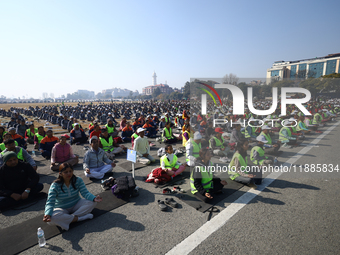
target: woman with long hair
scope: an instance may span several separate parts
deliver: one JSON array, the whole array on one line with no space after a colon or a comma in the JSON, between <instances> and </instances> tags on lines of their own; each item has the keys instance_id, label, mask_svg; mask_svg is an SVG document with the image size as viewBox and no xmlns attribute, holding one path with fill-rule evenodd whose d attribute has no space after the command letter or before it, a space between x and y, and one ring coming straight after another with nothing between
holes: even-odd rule
<instances>
[{"instance_id":1,"label":"woman with long hair","mask_svg":"<svg viewBox=\"0 0 340 255\"><path fill-rule=\"evenodd\" d=\"M68 163L62 163L59 168L59 176L52 184L49 190L48 197L46 203L43 221L48 223L50 225L55 225L59 226L63 229L68 230L70 223L93 218L93 214L89 213L95 208L97 202L101 202L103 200L99 195L95 196L88 191L83 181L80 177L76 177L73 173L73 166ZM78 195L81 194L83 198Z\"/></svg>"}]
</instances>

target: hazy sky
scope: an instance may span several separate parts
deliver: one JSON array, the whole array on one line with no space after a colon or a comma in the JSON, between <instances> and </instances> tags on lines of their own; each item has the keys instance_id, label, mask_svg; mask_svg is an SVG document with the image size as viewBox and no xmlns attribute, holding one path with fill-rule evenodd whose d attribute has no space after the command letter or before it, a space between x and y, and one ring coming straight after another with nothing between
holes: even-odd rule
<instances>
[{"instance_id":1,"label":"hazy sky","mask_svg":"<svg viewBox=\"0 0 340 255\"><path fill-rule=\"evenodd\" d=\"M276 60L294 60L317 57L340 52L339 14L340 0L312 1L289 0L283 1L241 1L160 0L154 1L145 0L125 1L86 0L12 1L1 0L0 5L0 74L1 94L10 97L27 96L37 98L41 97L43 92L54 93L55 97L81 89L94 90L96 93L109 88L118 87L141 91L143 87L151 85L153 72L156 71L158 84L167 82L170 86L179 88L193 77L222 77L226 74L233 73L240 77L265 77L267 68Z\"/></svg>"}]
</instances>

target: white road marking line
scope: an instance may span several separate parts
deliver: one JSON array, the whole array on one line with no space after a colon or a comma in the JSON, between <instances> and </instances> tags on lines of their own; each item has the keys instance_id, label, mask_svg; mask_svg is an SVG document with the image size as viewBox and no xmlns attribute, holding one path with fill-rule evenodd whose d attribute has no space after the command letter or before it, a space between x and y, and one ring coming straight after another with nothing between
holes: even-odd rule
<instances>
[{"instance_id":1,"label":"white road marking line","mask_svg":"<svg viewBox=\"0 0 340 255\"><path fill-rule=\"evenodd\" d=\"M250 189L249 191L240 197L231 204L220 213L209 221L204 224L198 229L193 233L166 253L167 255L188 254L198 246L202 242L228 222L230 218L231 218L254 198L258 195L268 186L280 176L283 172L274 172L264 178L262 184L258 186L257 190ZM338 121L334 126L330 127L317 138L312 141L312 142L302 149L291 158L282 165L289 167L292 163L293 164L317 144L323 138L329 133L336 127L340 124Z\"/></svg>"}]
</instances>

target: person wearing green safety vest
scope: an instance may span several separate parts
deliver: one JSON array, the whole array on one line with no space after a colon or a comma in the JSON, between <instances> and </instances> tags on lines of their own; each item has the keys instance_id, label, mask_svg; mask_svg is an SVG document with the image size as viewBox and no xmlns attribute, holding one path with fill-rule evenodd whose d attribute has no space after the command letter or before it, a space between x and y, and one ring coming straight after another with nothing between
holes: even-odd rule
<instances>
[{"instance_id":1,"label":"person wearing green safety vest","mask_svg":"<svg viewBox=\"0 0 340 255\"><path fill-rule=\"evenodd\" d=\"M1 150L0 152L5 150L6 148L5 143L4 145L4 140L5 141L9 139L12 139L12 136L8 133L7 132L4 136L3 141L3 143L0 144L0 150ZM18 142L14 140L15 142L15 146L18 146Z\"/></svg>"},{"instance_id":2,"label":"person wearing green safety vest","mask_svg":"<svg viewBox=\"0 0 340 255\"><path fill-rule=\"evenodd\" d=\"M162 142L169 144L175 143L177 142L177 138L173 136L172 130L170 126L172 124L169 122L167 122L165 127L162 132Z\"/></svg>"},{"instance_id":3,"label":"person wearing green safety vest","mask_svg":"<svg viewBox=\"0 0 340 255\"><path fill-rule=\"evenodd\" d=\"M216 155L221 156L220 161L225 163L229 162L228 161L227 155L230 150L229 146L228 148L228 143L224 138L222 135L224 133L221 128L217 127L219 128L215 128L215 136L212 137L209 141L209 148L212 149L214 155Z\"/></svg>"},{"instance_id":4,"label":"person wearing green safety vest","mask_svg":"<svg viewBox=\"0 0 340 255\"><path fill-rule=\"evenodd\" d=\"M248 166L247 155L247 151L249 147L249 141L242 141L237 143L236 147L236 151L233 156L229 165L228 174L231 180L247 185L255 189L257 188L256 184L257 185L262 183L262 172L259 168L254 166L250 167Z\"/></svg>"},{"instance_id":5,"label":"person wearing green safety vest","mask_svg":"<svg viewBox=\"0 0 340 255\"><path fill-rule=\"evenodd\" d=\"M189 139L186 146L186 159L188 166L193 166L195 165L195 161L199 156L199 152L201 148L202 135L198 131L194 133L194 137Z\"/></svg>"},{"instance_id":6,"label":"person wearing green safety vest","mask_svg":"<svg viewBox=\"0 0 340 255\"><path fill-rule=\"evenodd\" d=\"M99 147L103 149L110 160L114 160L116 154L123 153L124 151L125 146L123 147L122 147L117 143L115 141L113 137L108 134L108 130L106 129L102 129L102 132L99 138L100 140Z\"/></svg>"},{"instance_id":7,"label":"person wearing green safety vest","mask_svg":"<svg viewBox=\"0 0 340 255\"><path fill-rule=\"evenodd\" d=\"M170 144L165 147L166 154L161 157L160 161L160 165L162 169L163 170L170 176L173 178L174 177L182 173L185 169L187 165L186 163L180 164L180 162L178 162L177 156L173 154L173 148Z\"/></svg>"},{"instance_id":8,"label":"person wearing green safety vest","mask_svg":"<svg viewBox=\"0 0 340 255\"><path fill-rule=\"evenodd\" d=\"M312 130L308 129L305 124L304 122L305 118L304 116L300 116L298 120L297 127L296 125L296 129L298 132L302 132L302 134L307 134L311 133Z\"/></svg>"},{"instance_id":9,"label":"person wearing green safety vest","mask_svg":"<svg viewBox=\"0 0 340 255\"><path fill-rule=\"evenodd\" d=\"M249 140L255 141L257 136L256 132L257 128L256 126L258 125L256 120L254 118L250 118L252 119L249 119L248 124L245 129L245 134L244 134L246 139L251 139ZM251 125L253 126L250 126Z\"/></svg>"},{"instance_id":10,"label":"person wearing green safety vest","mask_svg":"<svg viewBox=\"0 0 340 255\"><path fill-rule=\"evenodd\" d=\"M273 163L273 159L274 158L265 156L264 145L268 143L264 135L259 135L256 139L258 143L258 144L251 149L250 155L250 159L254 164L259 166L268 165L272 165Z\"/></svg>"},{"instance_id":11,"label":"person wearing green safety vest","mask_svg":"<svg viewBox=\"0 0 340 255\"><path fill-rule=\"evenodd\" d=\"M312 124L315 125L322 125L322 121L323 119L320 113L323 111L321 110L320 108L316 114L314 114Z\"/></svg>"},{"instance_id":12,"label":"person wearing green safety vest","mask_svg":"<svg viewBox=\"0 0 340 255\"><path fill-rule=\"evenodd\" d=\"M165 116L165 121L166 123L169 122L171 123L171 117L169 117L169 113L167 113L169 112L165 113L164 118Z\"/></svg>"},{"instance_id":13,"label":"person wearing green safety vest","mask_svg":"<svg viewBox=\"0 0 340 255\"><path fill-rule=\"evenodd\" d=\"M273 155L277 155L280 148L280 143L273 140L272 139L269 133L269 131L272 129L266 125L265 125L261 128L262 130L262 131L259 136L263 136L267 142L267 143L264 144L265 149L265 153L268 154ZM259 140L257 139L256 139L257 141Z\"/></svg>"},{"instance_id":14,"label":"person wearing green safety vest","mask_svg":"<svg viewBox=\"0 0 340 255\"><path fill-rule=\"evenodd\" d=\"M38 128L34 128L34 124L32 123L30 123L29 127L30 128L25 131L25 137L26 141L30 144L34 144L34 137L37 132L38 132Z\"/></svg>"},{"instance_id":15,"label":"person wearing green safety vest","mask_svg":"<svg viewBox=\"0 0 340 255\"><path fill-rule=\"evenodd\" d=\"M211 150L206 148L202 148L199 152L199 156L196 160L196 165L191 170L190 179L191 193L195 195L199 199L208 204L213 197L212 195L217 193L221 193L223 188L228 183L224 180L219 179L221 178L214 177L212 169L214 166L210 160L213 155Z\"/></svg>"},{"instance_id":16,"label":"person wearing green safety vest","mask_svg":"<svg viewBox=\"0 0 340 255\"><path fill-rule=\"evenodd\" d=\"M36 172L37 168L37 166L35 162L25 149L17 146L16 147L14 139L6 139L4 143L6 147L6 149L1 152L0 155L0 165L1 167L4 163L2 156L8 151L14 152L17 154L17 158L22 161L25 162L29 163L33 168Z\"/></svg>"},{"instance_id":17,"label":"person wearing green safety vest","mask_svg":"<svg viewBox=\"0 0 340 255\"><path fill-rule=\"evenodd\" d=\"M43 126L39 126L38 128L38 132L35 134L34 139L34 149L38 149L41 141L45 136L46 138L46 131L45 133L44 128Z\"/></svg>"},{"instance_id":18,"label":"person wearing green safety vest","mask_svg":"<svg viewBox=\"0 0 340 255\"><path fill-rule=\"evenodd\" d=\"M285 145L281 146L284 148L291 148L290 144L291 145L295 145L298 139L298 137L297 136L293 136L291 132L289 127L288 126L292 125L295 123L291 120L293 119L287 119L289 120L285 120L285 126L282 127L279 132L279 141Z\"/></svg>"},{"instance_id":19,"label":"person wearing green safety vest","mask_svg":"<svg viewBox=\"0 0 340 255\"><path fill-rule=\"evenodd\" d=\"M117 137L118 135L118 131L116 131L114 122L112 122L114 121L110 118L107 119L107 124L105 126L107 129L109 135L113 137Z\"/></svg>"}]
</instances>

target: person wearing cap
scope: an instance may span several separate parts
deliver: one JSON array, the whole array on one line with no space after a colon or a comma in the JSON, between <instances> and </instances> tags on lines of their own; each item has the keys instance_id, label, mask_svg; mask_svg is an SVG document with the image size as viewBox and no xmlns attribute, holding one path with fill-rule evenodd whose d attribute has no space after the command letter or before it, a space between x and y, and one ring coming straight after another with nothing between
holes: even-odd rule
<instances>
[{"instance_id":1,"label":"person wearing cap","mask_svg":"<svg viewBox=\"0 0 340 255\"><path fill-rule=\"evenodd\" d=\"M161 120L158 125L159 126L159 130L163 130L164 129L166 125L165 116L161 116Z\"/></svg>"},{"instance_id":2,"label":"person wearing cap","mask_svg":"<svg viewBox=\"0 0 340 255\"><path fill-rule=\"evenodd\" d=\"M151 163L151 162L155 162L155 159L149 154L150 152L150 146L148 140L144 135L145 129L141 128L140 127L137 131L138 136L134 141L134 143L133 150L136 151L137 157L137 162L147 165Z\"/></svg>"},{"instance_id":3,"label":"person wearing cap","mask_svg":"<svg viewBox=\"0 0 340 255\"><path fill-rule=\"evenodd\" d=\"M1 167L4 163L3 160L3 156L7 151L11 151L16 153L19 160L24 161L22 162L27 162L32 166L35 171L37 170L37 166L35 162L26 150L21 147L17 146L16 145L15 140L11 139L8 139L4 141L4 144L6 149L2 150L1 154L0 155L0 165Z\"/></svg>"},{"instance_id":4,"label":"person wearing cap","mask_svg":"<svg viewBox=\"0 0 340 255\"><path fill-rule=\"evenodd\" d=\"M67 139L66 135L61 135L59 139L59 142L55 144L56 145L52 148L51 155L51 162L50 169L54 171L58 170L60 165L63 163L68 163L72 165L73 166L77 164L79 160L77 156L73 154L73 150L71 145L67 143Z\"/></svg>"},{"instance_id":5,"label":"person wearing cap","mask_svg":"<svg viewBox=\"0 0 340 255\"><path fill-rule=\"evenodd\" d=\"M41 140L45 137L46 137L46 133L43 126L39 126L38 128L38 132L36 133L35 134L33 139L34 141L34 149L38 149L40 145Z\"/></svg>"},{"instance_id":6,"label":"person wearing cap","mask_svg":"<svg viewBox=\"0 0 340 255\"><path fill-rule=\"evenodd\" d=\"M55 181L51 185L48 193L43 220L45 222L49 225L56 225L67 231L71 223L91 219L94 217L91 213L97 203L102 201L102 199L99 195L95 196L88 191L83 181L80 177L76 177L73 173L73 165L66 163L60 165L59 171L59 175ZM80 197L79 193L80 193L83 198Z\"/></svg>"},{"instance_id":7,"label":"person wearing cap","mask_svg":"<svg viewBox=\"0 0 340 255\"><path fill-rule=\"evenodd\" d=\"M262 180L262 173L258 168L254 169L255 168L249 168L248 165L247 155L247 151L249 147L249 143L246 139L245 141L238 142L236 146L236 150L229 164L228 173L229 176L231 180L244 184L245 184L255 189L257 188L256 184L261 184Z\"/></svg>"},{"instance_id":8,"label":"person wearing cap","mask_svg":"<svg viewBox=\"0 0 340 255\"><path fill-rule=\"evenodd\" d=\"M265 151L266 154L277 155L278 152L280 148L280 143L274 141L271 137L269 133L269 131L272 129L266 125L265 124L262 128L262 130L259 136L263 136L267 143L264 143ZM257 141L259 140L257 139L256 139Z\"/></svg>"},{"instance_id":9,"label":"person wearing cap","mask_svg":"<svg viewBox=\"0 0 340 255\"><path fill-rule=\"evenodd\" d=\"M164 115L166 124L167 122L171 122L171 117L169 117L169 113L167 111Z\"/></svg>"},{"instance_id":10,"label":"person wearing cap","mask_svg":"<svg viewBox=\"0 0 340 255\"><path fill-rule=\"evenodd\" d=\"M266 156L265 155L264 147L263 146L268 143L264 135L259 135L256 139L258 143L257 144L257 145L252 148L250 154L250 160L256 165L260 166L273 164L273 159Z\"/></svg>"},{"instance_id":11,"label":"person wearing cap","mask_svg":"<svg viewBox=\"0 0 340 255\"><path fill-rule=\"evenodd\" d=\"M114 160L115 159L115 155L120 153L124 152L124 149L120 147L118 143L116 143L113 137L109 135L107 129L104 128L99 138L99 147L103 149L105 151L106 155L110 160Z\"/></svg>"},{"instance_id":12,"label":"person wearing cap","mask_svg":"<svg viewBox=\"0 0 340 255\"><path fill-rule=\"evenodd\" d=\"M221 156L220 161L225 162L228 160L227 155L230 149L228 146L228 142L226 141L222 135L224 133L222 129L220 127L216 127L218 128L215 128L215 134L209 141L209 148L212 149L213 155Z\"/></svg>"},{"instance_id":13,"label":"person wearing cap","mask_svg":"<svg viewBox=\"0 0 340 255\"><path fill-rule=\"evenodd\" d=\"M30 124L29 122L29 127L30 128L26 129L24 136L26 140L29 144L34 144L34 137L37 132L38 132L38 128L36 128L35 129L34 124L32 121Z\"/></svg>"},{"instance_id":14,"label":"person wearing cap","mask_svg":"<svg viewBox=\"0 0 340 255\"><path fill-rule=\"evenodd\" d=\"M12 127L8 129L8 133L10 134L12 139L15 139L13 140L17 141L18 145L19 146L25 149L27 148L27 144L23 137L20 135L16 134L16 129L13 127Z\"/></svg>"},{"instance_id":15,"label":"person wearing cap","mask_svg":"<svg viewBox=\"0 0 340 255\"><path fill-rule=\"evenodd\" d=\"M0 210L19 205L21 201L34 196L38 194L43 188L43 184L39 183L39 176L30 164L25 162L19 161L15 152L9 151L2 156L4 164L0 168Z\"/></svg>"},{"instance_id":16,"label":"person wearing cap","mask_svg":"<svg viewBox=\"0 0 340 255\"><path fill-rule=\"evenodd\" d=\"M71 145L74 144L78 145L84 143L86 143L88 138L85 133L83 129L82 129L78 123L75 123L72 130L71 129L70 135L70 139Z\"/></svg>"},{"instance_id":17,"label":"person wearing cap","mask_svg":"<svg viewBox=\"0 0 340 255\"><path fill-rule=\"evenodd\" d=\"M54 146L59 140L57 137L53 136L53 131L52 129L48 129L46 133L46 137L43 138L40 143L39 148L40 151L42 156L46 159L48 160L52 157L51 156L52 149Z\"/></svg>"},{"instance_id":18,"label":"person wearing cap","mask_svg":"<svg viewBox=\"0 0 340 255\"><path fill-rule=\"evenodd\" d=\"M186 159L188 166L194 166L195 164L195 159L199 157L199 152L202 146L201 144L202 138L202 134L201 136L200 132L195 132L193 137L190 138L186 144Z\"/></svg>"},{"instance_id":19,"label":"person wearing cap","mask_svg":"<svg viewBox=\"0 0 340 255\"><path fill-rule=\"evenodd\" d=\"M175 143L177 142L177 138L173 136L172 129L170 126L171 126L171 123L169 122L167 122L165 127L162 132L161 136L162 138L162 142L165 143L170 144Z\"/></svg>"},{"instance_id":20,"label":"person wearing cap","mask_svg":"<svg viewBox=\"0 0 340 255\"><path fill-rule=\"evenodd\" d=\"M173 152L173 148L171 144L165 146L165 150L166 154L161 157L160 162L160 166L167 174L173 178L178 175L182 173L185 169L187 165L186 163L181 164L178 160L176 155Z\"/></svg>"},{"instance_id":21,"label":"person wearing cap","mask_svg":"<svg viewBox=\"0 0 340 255\"><path fill-rule=\"evenodd\" d=\"M101 179L104 177L105 173L111 172L113 168L115 165L106 155L105 151L99 147L99 140L97 136L93 136L90 140L91 148L85 153L83 161L83 166L84 172L86 177L92 178Z\"/></svg>"},{"instance_id":22,"label":"person wearing cap","mask_svg":"<svg viewBox=\"0 0 340 255\"><path fill-rule=\"evenodd\" d=\"M284 126L280 129L279 134L279 141L285 145L281 146L284 148L291 148L290 144L291 145L295 145L298 139L298 137L297 136L293 136L291 131L289 127L286 127ZM286 126L293 125L294 123L292 119L288 119L284 121Z\"/></svg>"}]
</instances>

